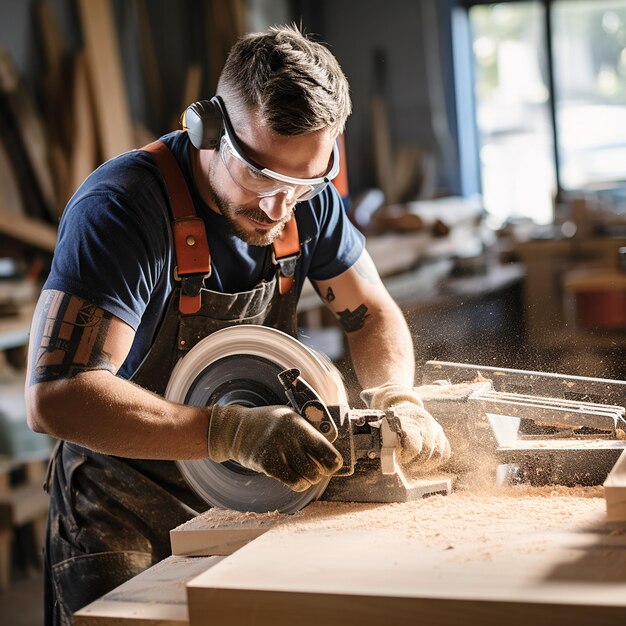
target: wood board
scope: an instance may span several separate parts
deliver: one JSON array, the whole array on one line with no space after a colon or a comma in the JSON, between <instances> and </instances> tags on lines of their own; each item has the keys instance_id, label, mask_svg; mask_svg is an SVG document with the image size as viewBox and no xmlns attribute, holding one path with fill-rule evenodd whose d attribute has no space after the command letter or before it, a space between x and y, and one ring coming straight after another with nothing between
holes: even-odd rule
<instances>
[{"instance_id":1,"label":"wood board","mask_svg":"<svg viewBox=\"0 0 626 626\"><path fill-rule=\"evenodd\" d=\"M104 160L112 158L135 147L133 129L120 55L111 6L109 0L78 0L78 8L85 42L87 61L94 98L100 143Z\"/></svg>"},{"instance_id":2,"label":"wood board","mask_svg":"<svg viewBox=\"0 0 626 626\"><path fill-rule=\"evenodd\" d=\"M52 215L56 205L56 198L53 175L48 158L48 140L43 122L28 91L19 74L12 58L6 50L0 48L0 91L6 108L10 115L21 145L26 157L45 210L47 215Z\"/></svg>"},{"instance_id":3,"label":"wood board","mask_svg":"<svg viewBox=\"0 0 626 626\"><path fill-rule=\"evenodd\" d=\"M214 508L170 531L170 540L173 555L184 556L201 556L230 555L244 545L260 536L288 517L275 512L263 514L251 513L244 513Z\"/></svg>"},{"instance_id":4,"label":"wood board","mask_svg":"<svg viewBox=\"0 0 626 626\"><path fill-rule=\"evenodd\" d=\"M548 623L556 625L611 624L626 615L626 525L607 523L602 488L528 488L491 495L484 490L471 494L458 493L447 497L436 496L422 501L388 505L363 505L316 503L251 542L187 584L190 624L278 626L282 624L324 625L413 624L509 624Z\"/></svg>"},{"instance_id":5,"label":"wood board","mask_svg":"<svg viewBox=\"0 0 626 626\"><path fill-rule=\"evenodd\" d=\"M31 217L13 214L7 211L0 205L0 234L7 235L16 240L33 246L47 252L53 252L56 244L57 231L55 227L45 221Z\"/></svg>"},{"instance_id":6,"label":"wood board","mask_svg":"<svg viewBox=\"0 0 626 626\"><path fill-rule=\"evenodd\" d=\"M626 522L626 449L620 457L605 481L604 488L607 510L607 518L611 521L621 521Z\"/></svg>"},{"instance_id":7,"label":"wood board","mask_svg":"<svg viewBox=\"0 0 626 626\"><path fill-rule=\"evenodd\" d=\"M87 63L84 53L80 52L75 55L74 62L72 101L72 105L74 113L74 132L72 137L67 189L65 189L64 199L65 203L97 166L97 157L98 149L97 145L93 103L89 87Z\"/></svg>"},{"instance_id":8,"label":"wood board","mask_svg":"<svg viewBox=\"0 0 626 626\"><path fill-rule=\"evenodd\" d=\"M105 625L152 626L181 626L189 623L186 598L185 582L219 562L221 557L196 558L192 559L173 556L164 560L123 584L101 598L74 614L74 626L101 626Z\"/></svg>"},{"instance_id":9,"label":"wood board","mask_svg":"<svg viewBox=\"0 0 626 626\"><path fill-rule=\"evenodd\" d=\"M54 9L48 0L38 0L33 8L38 37L41 45L44 70L39 77L41 100L46 104L42 109L42 116L47 133L47 149L52 172L54 176L56 203L52 211L57 218L61 215L67 199L69 168L69 154L75 127L73 117L75 106L68 106L67 95L72 89L72 73L71 56L65 44Z\"/></svg>"},{"instance_id":10,"label":"wood board","mask_svg":"<svg viewBox=\"0 0 626 626\"><path fill-rule=\"evenodd\" d=\"M23 215L25 211L18 181L15 175L14 168L10 157L1 139L0 142L0 206L8 213Z\"/></svg>"}]
</instances>

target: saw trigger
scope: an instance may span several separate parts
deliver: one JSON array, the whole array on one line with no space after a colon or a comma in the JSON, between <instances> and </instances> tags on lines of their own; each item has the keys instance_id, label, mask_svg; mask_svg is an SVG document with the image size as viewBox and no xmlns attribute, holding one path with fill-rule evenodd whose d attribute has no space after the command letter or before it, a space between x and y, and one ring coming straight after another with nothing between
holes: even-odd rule
<instances>
[{"instance_id":1,"label":"saw trigger","mask_svg":"<svg viewBox=\"0 0 626 626\"><path fill-rule=\"evenodd\" d=\"M337 439L338 433L337 427L331 416L329 411L313 388L301 378L298 368L291 368L278 373L278 378L292 407L332 444Z\"/></svg>"}]
</instances>

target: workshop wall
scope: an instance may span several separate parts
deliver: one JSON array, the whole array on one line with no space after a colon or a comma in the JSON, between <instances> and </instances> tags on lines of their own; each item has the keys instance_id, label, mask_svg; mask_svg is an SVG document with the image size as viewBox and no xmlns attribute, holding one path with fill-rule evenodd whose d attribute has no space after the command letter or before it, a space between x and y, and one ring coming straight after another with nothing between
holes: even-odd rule
<instances>
[{"instance_id":1,"label":"workshop wall","mask_svg":"<svg viewBox=\"0 0 626 626\"><path fill-rule=\"evenodd\" d=\"M417 146L435 157L437 173L436 186L445 188L448 193L455 194L459 192L458 162L453 86L447 76L452 76L451 65L449 18L454 3L449 0L391 0L387 2L348 0L337 2L326 0L304 1L294 3L309 31L320 33L338 59L350 82L354 111L348 122L346 137L349 162L350 185L358 191L376 185L375 146L372 129L372 99L377 95L382 95L388 119L391 144L394 149ZM377 55L382 68L383 79L377 81L375 64Z\"/></svg>"}]
</instances>

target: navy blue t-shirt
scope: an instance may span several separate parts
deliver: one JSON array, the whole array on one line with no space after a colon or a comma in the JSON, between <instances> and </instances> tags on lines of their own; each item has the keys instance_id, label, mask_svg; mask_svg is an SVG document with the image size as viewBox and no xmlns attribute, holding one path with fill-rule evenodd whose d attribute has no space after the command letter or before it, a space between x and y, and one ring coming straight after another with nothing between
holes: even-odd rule
<instances>
[{"instance_id":1,"label":"navy blue t-shirt","mask_svg":"<svg viewBox=\"0 0 626 626\"><path fill-rule=\"evenodd\" d=\"M78 296L117 316L137 331L128 357L118 373L121 377L129 378L147 353L174 285L173 270L175 262L168 207L162 180L154 162L146 151L134 150L104 163L87 178L71 199L63 213L51 272L43 288L62 291ZM336 277L354 264L364 249L364 238L347 219L337 190L331 185L310 201L299 203L295 212L301 244L301 256L297 264L295 288L299 296L306 276L316 281ZM197 213L205 222L212 261L212 273L205 283L207 288L219 292L232 293L250 290L264 277L268 248L248 245L232 233L225 218L212 210L203 202L194 185L189 157L189 142L186 132L174 132L162 138L174 154L185 176Z\"/></svg>"}]
</instances>

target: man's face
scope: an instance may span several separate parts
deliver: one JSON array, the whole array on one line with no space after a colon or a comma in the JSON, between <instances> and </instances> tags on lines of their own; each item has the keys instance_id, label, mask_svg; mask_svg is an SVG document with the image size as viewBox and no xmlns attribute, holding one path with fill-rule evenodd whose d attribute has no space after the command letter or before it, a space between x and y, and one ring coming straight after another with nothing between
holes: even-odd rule
<instances>
[{"instance_id":1,"label":"man's face","mask_svg":"<svg viewBox=\"0 0 626 626\"><path fill-rule=\"evenodd\" d=\"M211 208L225 217L236 235L250 245L268 246L278 237L293 213L298 199L287 197L287 193L280 191L276 194L262 197L245 189L235 181L221 158L218 150L202 150L200 154L200 166L208 181L205 192ZM323 176L328 170L335 138L329 131L325 130L294 137L286 137L273 132L263 121L258 114L251 113L232 121L238 141L246 156L265 167L285 175L297 178L313 178Z\"/></svg>"}]
</instances>

